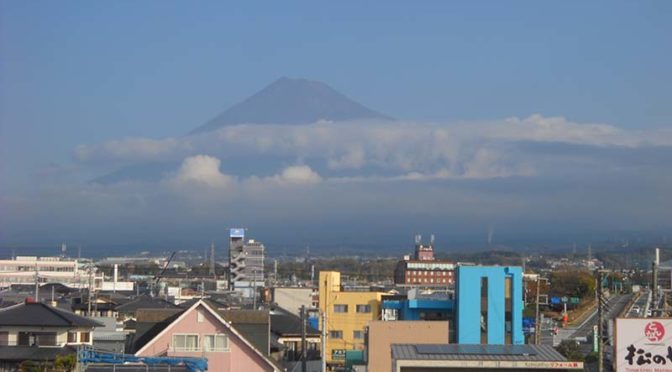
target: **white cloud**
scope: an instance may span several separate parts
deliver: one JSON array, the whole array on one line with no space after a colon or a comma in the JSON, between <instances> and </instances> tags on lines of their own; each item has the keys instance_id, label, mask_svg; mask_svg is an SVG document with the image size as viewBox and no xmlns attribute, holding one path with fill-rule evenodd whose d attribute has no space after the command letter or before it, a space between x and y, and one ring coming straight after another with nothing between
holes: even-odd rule
<instances>
[{"instance_id":1,"label":"white cloud","mask_svg":"<svg viewBox=\"0 0 672 372\"><path fill-rule=\"evenodd\" d=\"M226 127L214 132L179 138L170 138L161 140L139 139L116 140L97 145L78 146L77 157L84 165L106 161L128 163L152 160L175 161L200 154L207 153L220 159L245 158L253 172L262 167L255 163L262 157L293 159L317 169L316 165L324 165L327 169L319 175L309 168L312 174L301 168L289 169L271 178L289 183L299 180L304 183L339 177L340 181L368 178L375 180L416 180L453 178L482 179L532 175L539 173L540 161L516 149L523 143L554 143L597 147L639 148L656 145L672 145L672 132L639 132L623 130L607 124L575 123L561 117L544 117L536 114L525 118L512 118L495 121L446 124L403 122L345 122L304 125L241 125ZM223 180L231 177L210 172L211 177L220 181L208 180L205 184L223 184ZM257 173L260 179L269 177Z\"/></svg>"},{"instance_id":2,"label":"white cloud","mask_svg":"<svg viewBox=\"0 0 672 372\"><path fill-rule=\"evenodd\" d=\"M214 157L206 155L199 155L185 158L177 173L169 179L170 183L176 186L185 186L190 185L205 186L213 188L222 188L231 185L234 181L233 177L222 173L220 170L220 160Z\"/></svg>"},{"instance_id":3,"label":"white cloud","mask_svg":"<svg viewBox=\"0 0 672 372\"><path fill-rule=\"evenodd\" d=\"M303 165L297 165L295 166L290 166L286 168L277 176L273 177L273 179L283 183L296 184L312 184L319 183L322 179L319 174L312 170L309 166Z\"/></svg>"}]
</instances>

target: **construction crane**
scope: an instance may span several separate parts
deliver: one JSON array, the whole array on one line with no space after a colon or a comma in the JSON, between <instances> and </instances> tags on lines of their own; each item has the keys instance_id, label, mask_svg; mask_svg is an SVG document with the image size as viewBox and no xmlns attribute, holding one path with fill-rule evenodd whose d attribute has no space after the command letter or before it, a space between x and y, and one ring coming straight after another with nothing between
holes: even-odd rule
<instances>
[{"instance_id":1,"label":"construction crane","mask_svg":"<svg viewBox=\"0 0 672 372\"><path fill-rule=\"evenodd\" d=\"M158 274L154 276L153 281L154 279L153 287L158 288L158 285L160 281L165 273L169 265L176 253L174 250L166 262L163 268ZM153 290L152 293L153 295Z\"/></svg>"}]
</instances>

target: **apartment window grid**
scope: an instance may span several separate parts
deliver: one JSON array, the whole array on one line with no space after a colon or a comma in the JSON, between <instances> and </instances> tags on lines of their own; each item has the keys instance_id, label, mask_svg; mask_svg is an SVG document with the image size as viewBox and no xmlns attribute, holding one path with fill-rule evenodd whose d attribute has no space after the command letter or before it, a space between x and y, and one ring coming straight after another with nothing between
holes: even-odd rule
<instances>
[{"instance_id":1,"label":"apartment window grid","mask_svg":"<svg viewBox=\"0 0 672 372\"><path fill-rule=\"evenodd\" d=\"M343 331L341 330L330 330L329 333L329 338L334 339L342 339L343 337Z\"/></svg>"},{"instance_id":2,"label":"apartment window grid","mask_svg":"<svg viewBox=\"0 0 672 372\"><path fill-rule=\"evenodd\" d=\"M356 330L354 331L353 332L353 338L356 339L364 339L364 331L360 330Z\"/></svg>"}]
</instances>

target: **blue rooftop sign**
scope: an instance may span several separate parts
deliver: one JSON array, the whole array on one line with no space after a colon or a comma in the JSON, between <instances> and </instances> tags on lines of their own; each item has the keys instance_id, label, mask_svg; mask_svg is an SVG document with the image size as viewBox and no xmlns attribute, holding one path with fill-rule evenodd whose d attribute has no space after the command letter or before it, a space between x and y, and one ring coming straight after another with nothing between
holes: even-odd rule
<instances>
[{"instance_id":1,"label":"blue rooftop sign","mask_svg":"<svg viewBox=\"0 0 672 372\"><path fill-rule=\"evenodd\" d=\"M244 238L244 228L231 228L230 231L230 237L233 238Z\"/></svg>"}]
</instances>

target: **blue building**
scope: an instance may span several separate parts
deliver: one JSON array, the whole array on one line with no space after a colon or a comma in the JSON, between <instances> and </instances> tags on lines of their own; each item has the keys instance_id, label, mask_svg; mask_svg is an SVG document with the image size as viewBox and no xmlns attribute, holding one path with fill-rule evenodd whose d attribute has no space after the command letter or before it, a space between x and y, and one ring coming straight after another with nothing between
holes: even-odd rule
<instances>
[{"instance_id":1,"label":"blue building","mask_svg":"<svg viewBox=\"0 0 672 372\"><path fill-rule=\"evenodd\" d=\"M457 267L455 326L457 344L524 344L523 325L522 319L523 309L523 275L521 267L494 266L465 266L461 265Z\"/></svg>"},{"instance_id":2,"label":"blue building","mask_svg":"<svg viewBox=\"0 0 672 372\"><path fill-rule=\"evenodd\" d=\"M444 291L428 291L428 293L422 293L416 288L408 290L407 296L383 296L382 301L382 318L385 320L404 320L408 321L429 320L443 321L448 320L452 322L454 313L454 306L455 302L452 294Z\"/></svg>"}]
</instances>

